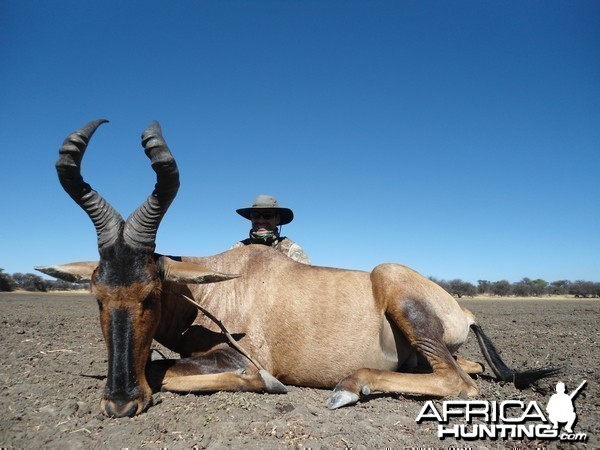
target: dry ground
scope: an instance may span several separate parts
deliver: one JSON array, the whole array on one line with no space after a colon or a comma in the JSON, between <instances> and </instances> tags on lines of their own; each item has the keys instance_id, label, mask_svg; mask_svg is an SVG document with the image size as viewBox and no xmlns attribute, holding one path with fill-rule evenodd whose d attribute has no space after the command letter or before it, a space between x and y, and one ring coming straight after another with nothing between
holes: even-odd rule
<instances>
[{"instance_id":1,"label":"dry ground","mask_svg":"<svg viewBox=\"0 0 600 450\"><path fill-rule=\"evenodd\" d=\"M510 366L526 369L556 364L564 369L562 375L541 383L536 390L517 391L511 384L499 383L484 375L477 380L481 400L536 400L545 406L557 381L563 380L570 391L585 379L589 382L575 402L579 419L574 431L588 434L588 443L565 444L549 441L473 441L439 440L436 436L436 425L430 422L416 424L415 419L424 403L424 398L397 395L377 396L355 406L333 411L324 408L330 391L292 387L287 395L265 395L250 393L218 393L210 395L181 395L162 393L156 395L156 404L145 413L133 419L108 419L99 414L99 401L107 368L104 345L98 323L96 302L88 295L1 293L0 298L0 335L2 339L0 377L1 394L0 448L297 448L335 449L350 448L449 448L453 446L476 448L599 448L599 336L600 300L459 300L477 315ZM483 360L472 335L459 353L470 359Z\"/></svg>"}]
</instances>

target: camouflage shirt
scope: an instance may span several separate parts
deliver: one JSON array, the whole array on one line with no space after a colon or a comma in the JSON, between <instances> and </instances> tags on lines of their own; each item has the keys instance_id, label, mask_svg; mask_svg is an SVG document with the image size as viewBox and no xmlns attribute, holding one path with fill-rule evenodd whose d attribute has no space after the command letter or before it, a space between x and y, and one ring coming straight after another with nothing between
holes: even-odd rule
<instances>
[{"instance_id":1,"label":"camouflage shirt","mask_svg":"<svg viewBox=\"0 0 600 450\"><path fill-rule=\"evenodd\" d=\"M280 237L275 240L270 246L280 251L292 259L298 262L305 264L310 264L310 260L307 254L304 249L290 239L286 237ZM236 248L241 247L252 244L252 240L248 238L233 245L232 248ZM260 243L255 245L261 245Z\"/></svg>"}]
</instances>

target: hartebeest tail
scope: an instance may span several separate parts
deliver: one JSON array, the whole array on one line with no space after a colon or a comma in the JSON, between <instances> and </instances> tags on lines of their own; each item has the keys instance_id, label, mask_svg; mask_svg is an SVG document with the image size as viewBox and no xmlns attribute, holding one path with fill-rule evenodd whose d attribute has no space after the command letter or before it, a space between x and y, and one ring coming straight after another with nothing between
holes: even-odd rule
<instances>
[{"instance_id":1,"label":"hartebeest tail","mask_svg":"<svg viewBox=\"0 0 600 450\"><path fill-rule=\"evenodd\" d=\"M547 368L537 369L520 372L514 371L507 366L501 358L499 352L494 345L490 338L485 334L480 326L476 324L472 324L470 328L472 329L477 339L479 346L486 361L496 376L503 381L512 381L517 389L523 389L529 386L539 379L558 374L561 370L557 368Z\"/></svg>"}]
</instances>

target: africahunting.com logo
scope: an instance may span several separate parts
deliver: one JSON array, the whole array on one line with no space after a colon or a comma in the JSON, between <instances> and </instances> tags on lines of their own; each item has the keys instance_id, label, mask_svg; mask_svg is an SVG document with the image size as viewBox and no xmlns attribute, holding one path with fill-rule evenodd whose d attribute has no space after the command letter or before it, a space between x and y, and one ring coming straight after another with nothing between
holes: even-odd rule
<instances>
[{"instance_id":1,"label":"africahunting.com logo","mask_svg":"<svg viewBox=\"0 0 600 450\"><path fill-rule=\"evenodd\" d=\"M565 384L559 381L556 386L556 393L551 396L544 409L535 401L525 402L518 400L509 400L500 402L479 400L457 400L443 401L439 410L431 399L425 403L416 419L417 424L426 421L434 421L438 423L437 435L441 440L448 437L467 440L490 439L509 439L514 440L531 439L587 442L587 434L573 431L577 418L573 401L586 383L585 379L575 390L567 395Z\"/></svg>"}]
</instances>

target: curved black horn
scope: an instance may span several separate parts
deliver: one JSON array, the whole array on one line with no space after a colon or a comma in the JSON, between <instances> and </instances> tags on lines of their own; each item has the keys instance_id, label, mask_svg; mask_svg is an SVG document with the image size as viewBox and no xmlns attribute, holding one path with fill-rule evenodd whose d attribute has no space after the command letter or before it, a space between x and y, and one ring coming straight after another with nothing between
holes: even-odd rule
<instances>
[{"instance_id":1,"label":"curved black horn","mask_svg":"<svg viewBox=\"0 0 600 450\"><path fill-rule=\"evenodd\" d=\"M154 249L157 230L164 215L177 193L179 186L179 172L175 161L162 135L159 123L155 121L142 133L142 142L146 154L151 161L152 167L158 176L154 191L142 205L128 217L125 224L124 237L125 242L134 247L148 247Z\"/></svg>"},{"instance_id":2,"label":"curved black horn","mask_svg":"<svg viewBox=\"0 0 600 450\"><path fill-rule=\"evenodd\" d=\"M67 137L59 151L59 158L56 164L56 168L60 182L65 190L88 215L96 228L99 249L116 241L120 225L123 221L122 217L95 191L84 181L81 175L81 162L89 141L96 130L101 124L109 121L101 119L89 123Z\"/></svg>"}]
</instances>

